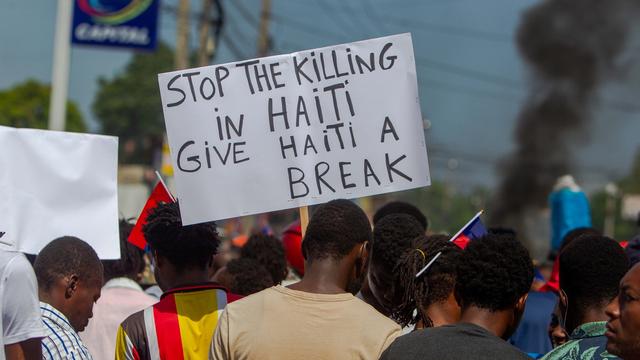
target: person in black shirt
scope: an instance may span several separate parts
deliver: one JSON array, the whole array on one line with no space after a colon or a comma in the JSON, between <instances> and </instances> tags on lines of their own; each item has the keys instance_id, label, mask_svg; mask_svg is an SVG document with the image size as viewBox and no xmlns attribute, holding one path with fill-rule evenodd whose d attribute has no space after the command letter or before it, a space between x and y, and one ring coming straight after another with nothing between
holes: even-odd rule
<instances>
[{"instance_id":1,"label":"person in black shirt","mask_svg":"<svg viewBox=\"0 0 640 360\"><path fill-rule=\"evenodd\" d=\"M455 290L456 299L461 306L462 312L460 323L416 331L397 339L382 355L381 360L437 359L441 360L470 359L478 360L529 359L526 355L506 342L516 328L523 313L526 300L533 278L533 265L528 252L515 238L513 234L490 234L471 242L463 253L459 264Z\"/></svg>"}]
</instances>

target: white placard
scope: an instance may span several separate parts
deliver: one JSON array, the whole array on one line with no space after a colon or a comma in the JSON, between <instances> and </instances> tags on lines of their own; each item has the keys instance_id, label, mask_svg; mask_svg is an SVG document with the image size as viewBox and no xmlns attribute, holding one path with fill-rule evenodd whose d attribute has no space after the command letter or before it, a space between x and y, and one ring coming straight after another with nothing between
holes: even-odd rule
<instances>
[{"instance_id":1,"label":"white placard","mask_svg":"<svg viewBox=\"0 0 640 360\"><path fill-rule=\"evenodd\" d=\"M353 198L426 186L430 184L427 154L418 95L415 62L410 33L270 57L159 74L158 78L183 224L189 224L316 204L337 198Z\"/></svg>"},{"instance_id":2,"label":"white placard","mask_svg":"<svg viewBox=\"0 0 640 360\"><path fill-rule=\"evenodd\" d=\"M114 137L30 129L18 129L0 126L0 231L5 233L0 239L0 247L36 254L48 243L55 238L66 235L75 236L89 243L103 260L120 258L118 222L117 185L117 155L118 139Z\"/></svg>"}]
</instances>

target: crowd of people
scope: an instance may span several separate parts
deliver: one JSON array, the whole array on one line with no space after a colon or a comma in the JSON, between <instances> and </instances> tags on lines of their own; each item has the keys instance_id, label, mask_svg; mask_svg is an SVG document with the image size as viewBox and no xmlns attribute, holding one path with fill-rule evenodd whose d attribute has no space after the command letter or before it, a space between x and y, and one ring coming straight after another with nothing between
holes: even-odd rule
<instances>
[{"instance_id":1,"label":"crowd of people","mask_svg":"<svg viewBox=\"0 0 640 360\"><path fill-rule=\"evenodd\" d=\"M121 258L101 261L89 244L70 235L53 240L33 259L15 251L0 248L0 290L3 334L0 358L15 359L335 359L573 359L640 359L640 244L632 241L626 248L592 228L578 228L566 234L549 275L533 261L513 230L493 227L463 248L450 241L450 236L429 233L427 218L415 206L401 202L388 203L377 211L371 222L359 205L347 200L333 200L316 208L303 234L299 223L290 225L280 237L258 232L237 246L221 239L214 221L183 227L178 202L161 203L150 212L143 230L148 246L146 252L125 241L133 226L124 220L120 225ZM150 266L158 286L142 289L141 277Z\"/></svg>"}]
</instances>

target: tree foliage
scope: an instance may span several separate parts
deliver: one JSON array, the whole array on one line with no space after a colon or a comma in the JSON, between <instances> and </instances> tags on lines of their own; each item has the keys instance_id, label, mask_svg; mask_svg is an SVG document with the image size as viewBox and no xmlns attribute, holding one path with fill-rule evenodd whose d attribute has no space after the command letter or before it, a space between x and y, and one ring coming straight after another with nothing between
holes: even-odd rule
<instances>
[{"instance_id":1,"label":"tree foliage","mask_svg":"<svg viewBox=\"0 0 640 360\"><path fill-rule=\"evenodd\" d=\"M391 197L399 200L406 201L415 205L426 215L429 221L429 231L436 233L445 233L454 234L476 214L479 210L483 209L485 202L489 198L489 194L487 190L483 188L478 188L466 193L457 192L454 188L442 182L434 181L430 187L415 189L397 193Z\"/></svg>"},{"instance_id":2,"label":"tree foliage","mask_svg":"<svg viewBox=\"0 0 640 360\"><path fill-rule=\"evenodd\" d=\"M616 196L613 214L615 217L615 238L619 240L629 240L639 232L635 220L623 219L621 215L622 208L622 195L640 194L640 151L638 151L635 157L634 162L630 170L629 174L616 183L620 191L620 196ZM603 229L606 215L606 205L609 195L603 190L591 194L590 199L592 211L592 215L594 226L599 229Z\"/></svg>"},{"instance_id":3,"label":"tree foliage","mask_svg":"<svg viewBox=\"0 0 640 360\"><path fill-rule=\"evenodd\" d=\"M50 86L34 80L28 80L8 89L0 92L0 125L24 128L48 129L49 107L51 90ZM71 101L67 101L66 116L66 130L74 132L86 132L86 126L82 116L77 105Z\"/></svg>"},{"instance_id":4,"label":"tree foliage","mask_svg":"<svg viewBox=\"0 0 640 360\"><path fill-rule=\"evenodd\" d=\"M121 149L120 158L122 163L132 163L151 164L154 152L160 148L165 130L164 126L160 96L156 74L172 70L174 59L173 51L166 44L160 44L154 53L138 53L134 55L123 71L109 79L103 78L98 79L99 88L92 106L93 111L102 127L102 133L110 135L114 135L120 138Z\"/></svg>"}]
</instances>

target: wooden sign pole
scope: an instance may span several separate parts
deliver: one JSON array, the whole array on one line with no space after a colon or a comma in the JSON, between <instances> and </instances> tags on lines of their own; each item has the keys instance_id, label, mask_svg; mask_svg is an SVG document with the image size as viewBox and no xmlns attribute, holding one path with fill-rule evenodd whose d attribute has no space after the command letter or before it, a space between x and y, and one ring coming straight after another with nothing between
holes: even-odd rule
<instances>
[{"instance_id":1,"label":"wooden sign pole","mask_svg":"<svg viewBox=\"0 0 640 360\"><path fill-rule=\"evenodd\" d=\"M304 238L309 221L309 215L308 206L304 206L299 208L301 231L302 237Z\"/></svg>"}]
</instances>

